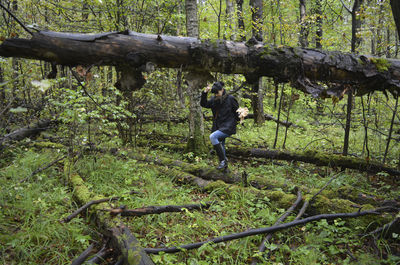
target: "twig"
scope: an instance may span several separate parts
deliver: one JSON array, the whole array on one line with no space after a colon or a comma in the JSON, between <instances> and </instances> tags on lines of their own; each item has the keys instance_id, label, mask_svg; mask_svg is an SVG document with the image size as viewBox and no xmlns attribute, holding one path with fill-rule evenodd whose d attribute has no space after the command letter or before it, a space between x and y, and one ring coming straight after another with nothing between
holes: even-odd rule
<instances>
[{"instance_id":1,"label":"twig","mask_svg":"<svg viewBox=\"0 0 400 265\"><path fill-rule=\"evenodd\" d=\"M88 264L99 264L104 261L105 257L111 252L110 249L107 248L105 244L92 258L87 261Z\"/></svg>"},{"instance_id":2,"label":"twig","mask_svg":"<svg viewBox=\"0 0 400 265\"><path fill-rule=\"evenodd\" d=\"M274 226L261 228L251 229L247 231L237 233L214 238L204 241L190 244L182 245L178 247L164 248L144 248L144 251L151 254L156 254L160 252L171 253L175 253L183 250L184 249L189 250L198 248L207 243L218 243L225 242L246 237L256 235L262 234L271 233L282 230L292 227L306 224L307 223L320 220L322 219L331 220L339 218L351 218L363 216L371 214L376 214L393 207L384 207L371 210L348 213L324 214L313 216L299 220L294 221Z\"/></svg>"},{"instance_id":3,"label":"twig","mask_svg":"<svg viewBox=\"0 0 400 265\"><path fill-rule=\"evenodd\" d=\"M313 195L313 197L309 200L310 204L316 197L317 196L324 190L325 190L328 185L344 171L340 171L340 172L331 177L331 178L317 193Z\"/></svg>"},{"instance_id":4,"label":"twig","mask_svg":"<svg viewBox=\"0 0 400 265\"><path fill-rule=\"evenodd\" d=\"M184 211L184 209L190 210L205 209L209 208L212 204L211 202L206 202L208 203L198 204L193 204L177 206L178 205L156 206L150 206L141 208L133 209L126 209L122 208L112 209L106 209L102 210L111 212L109 213L114 215L118 214L121 214L121 216L140 216L152 214L158 214L166 212L180 212Z\"/></svg>"},{"instance_id":5,"label":"twig","mask_svg":"<svg viewBox=\"0 0 400 265\"><path fill-rule=\"evenodd\" d=\"M73 260L71 265L78 265L83 264L90 255L94 247L94 244L91 244L79 257L74 260Z\"/></svg>"},{"instance_id":6,"label":"twig","mask_svg":"<svg viewBox=\"0 0 400 265\"><path fill-rule=\"evenodd\" d=\"M277 220L274 224L274 226L278 225L284 221L293 211L298 205L301 202L302 198L301 192L299 189L297 193L297 198L296 200L288 210L279 218ZM266 248L265 244L272 238L273 233L269 233L264 239L262 242L259 247L259 253L265 252ZM254 265L258 263L258 260L255 258L251 264Z\"/></svg>"},{"instance_id":7,"label":"twig","mask_svg":"<svg viewBox=\"0 0 400 265\"><path fill-rule=\"evenodd\" d=\"M298 214L294 220L297 220L301 218L304 214L307 208L320 193L338 176L339 176L340 173L342 173L342 171L331 177L331 178L317 193L313 195L313 197L309 200L305 200Z\"/></svg>"},{"instance_id":8,"label":"twig","mask_svg":"<svg viewBox=\"0 0 400 265\"><path fill-rule=\"evenodd\" d=\"M309 201L307 200L305 200L303 204L301 209L300 210L298 214L294 220L297 220L301 218L304 214L309 204Z\"/></svg>"},{"instance_id":9,"label":"twig","mask_svg":"<svg viewBox=\"0 0 400 265\"><path fill-rule=\"evenodd\" d=\"M26 31L31 35L33 36L33 33L18 19L13 13L0 3L0 5L9 15L15 19L17 23L21 25L25 31Z\"/></svg>"},{"instance_id":10,"label":"twig","mask_svg":"<svg viewBox=\"0 0 400 265\"><path fill-rule=\"evenodd\" d=\"M97 204L114 200L117 200L121 197L112 197L110 198L105 198L97 200L93 200L84 205L78 209L73 213L67 217L60 221L60 222L64 223L68 223L69 222L79 214L90 207L91 206L95 204Z\"/></svg>"},{"instance_id":11,"label":"twig","mask_svg":"<svg viewBox=\"0 0 400 265\"><path fill-rule=\"evenodd\" d=\"M378 228L368 234L367 235L367 236L374 235L379 233L383 233L382 234L384 238L386 234L387 234L392 227L393 226L400 222L400 217L396 217L393 221L389 223L384 225L384 226Z\"/></svg>"},{"instance_id":12,"label":"twig","mask_svg":"<svg viewBox=\"0 0 400 265\"><path fill-rule=\"evenodd\" d=\"M45 170L49 168L58 162L62 160L67 156L66 155L62 156L62 157L55 160L44 167L40 168L37 169L30 174L31 175L21 180L20 183L22 183L28 179L32 177L38 173Z\"/></svg>"}]
</instances>

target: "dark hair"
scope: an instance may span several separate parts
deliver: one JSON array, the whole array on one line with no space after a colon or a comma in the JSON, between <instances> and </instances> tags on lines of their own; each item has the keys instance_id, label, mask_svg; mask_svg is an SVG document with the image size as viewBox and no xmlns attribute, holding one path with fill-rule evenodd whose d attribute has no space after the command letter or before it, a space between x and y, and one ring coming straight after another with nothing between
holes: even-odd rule
<instances>
[{"instance_id":1,"label":"dark hair","mask_svg":"<svg viewBox=\"0 0 400 265\"><path fill-rule=\"evenodd\" d=\"M215 94L219 92L218 91L223 89L224 83L225 82L217 81L219 82L215 82L212 87L211 92Z\"/></svg>"}]
</instances>

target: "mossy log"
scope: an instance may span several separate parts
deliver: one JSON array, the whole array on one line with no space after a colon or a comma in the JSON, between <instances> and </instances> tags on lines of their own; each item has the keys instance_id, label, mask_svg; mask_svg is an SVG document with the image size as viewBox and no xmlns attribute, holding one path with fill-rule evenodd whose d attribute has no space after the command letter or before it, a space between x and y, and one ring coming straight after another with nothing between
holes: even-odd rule
<instances>
[{"instance_id":1,"label":"mossy log","mask_svg":"<svg viewBox=\"0 0 400 265\"><path fill-rule=\"evenodd\" d=\"M280 160L304 162L314 164L319 166L338 167L358 170L360 171L374 173L385 172L393 176L400 176L400 171L394 168L388 167L380 163L374 161L363 159L345 156L331 154L321 153L314 151L308 151L300 153L291 152L285 151L254 148L229 148L226 155L233 155L237 156L261 158Z\"/></svg>"},{"instance_id":2,"label":"mossy log","mask_svg":"<svg viewBox=\"0 0 400 265\"><path fill-rule=\"evenodd\" d=\"M123 223L119 217L112 219L103 211L105 208L102 204L97 204L92 207L96 210L91 215L94 221L103 232L105 234L111 238L111 241L114 247L120 251L123 256L124 264L137 265L155 265L151 259L141 248L137 240ZM69 162L65 162L64 167L64 171L67 179L74 191L74 197L77 202L85 205L89 202L103 199L89 191L82 178L78 174L74 173Z\"/></svg>"},{"instance_id":3,"label":"mossy log","mask_svg":"<svg viewBox=\"0 0 400 265\"><path fill-rule=\"evenodd\" d=\"M29 137L34 137L38 135L40 133L50 128L51 125L56 123L55 121L51 120L42 120L33 125L18 129L10 133L3 136L0 140L0 150L4 148L4 144L11 141L19 141Z\"/></svg>"},{"instance_id":4,"label":"mossy log","mask_svg":"<svg viewBox=\"0 0 400 265\"><path fill-rule=\"evenodd\" d=\"M289 192L296 186L286 182L278 181L272 178L253 176L248 176L248 180L252 187L241 187L242 181L240 175L229 175L223 176L223 172L218 171L213 175L214 169L210 169L194 164L159 156L156 157L135 152L130 152L126 155L130 158L140 161L153 163L158 166L158 170L165 174L170 176L177 180L190 184L195 185L206 191L219 190L226 192L233 189L251 189L245 192L254 192L263 194L275 202L281 208L289 208L297 196ZM344 212L351 212L356 207L361 207L364 209L372 209L373 205L380 206L382 199L364 195L359 192L353 187L343 186L336 191L324 190L315 198L312 206L308 212L317 214L321 213ZM309 189L306 187L298 187L303 193L307 193L304 198L308 200L320 190L316 189ZM207 179L202 178L206 176Z\"/></svg>"},{"instance_id":5,"label":"mossy log","mask_svg":"<svg viewBox=\"0 0 400 265\"><path fill-rule=\"evenodd\" d=\"M193 164L182 161L159 156L155 157L151 155L147 155L142 153L130 152L128 155L130 158L141 161L149 162L168 167L176 167L183 171L195 176L201 178L205 180L222 180L227 183L239 183L241 180L241 176L232 172L224 172L217 169L213 167L206 167L193 163Z\"/></svg>"},{"instance_id":6,"label":"mossy log","mask_svg":"<svg viewBox=\"0 0 400 265\"><path fill-rule=\"evenodd\" d=\"M177 205L173 205L153 206L149 206L140 208L132 209L125 209L121 208L113 209L107 209L112 215L119 214L122 216L140 216L154 214L158 214L170 212L181 212L187 210L191 211L194 210L199 210L208 209L211 205L211 203L204 203L203 204L199 204Z\"/></svg>"},{"instance_id":7,"label":"mossy log","mask_svg":"<svg viewBox=\"0 0 400 265\"><path fill-rule=\"evenodd\" d=\"M109 32L97 34L76 34L45 31L35 32L31 39L12 38L4 40L0 46L0 56L7 57L16 57L43 60L57 64L70 66L83 65L99 65L128 66L138 70L147 68L149 64L170 68L183 68L183 70L195 72L218 72L228 74L245 74L248 83L253 83L262 76L272 77L279 82L289 82L296 88L317 97L323 97L332 96L340 98L347 91L349 86L353 86L355 91L360 95L379 90L388 90L393 93L398 92L400 87L400 61L346 53L303 48L283 47L277 47L252 40L246 43L223 40L201 40L196 38L143 34L127 30L122 32ZM320 85L320 81L327 86Z\"/></svg>"},{"instance_id":8,"label":"mossy log","mask_svg":"<svg viewBox=\"0 0 400 265\"><path fill-rule=\"evenodd\" d=\"M189 175L198 179L194 180L188 177L188 182L198 182L204 184L205 178L209 180L222 180L228 183L243 184L243 176L238 174L238 173L231 175L225 173L226 177L213 176L214 169L193 164L165 157L158 156L157 159L149 155L140 154L131 152L129 157L139 160L150 162L154 162L159 165L167 166L167 168L175 167L176 174L181 174L187 177L185 174L191 174ZM368 195L361 192L352 186L344 185L334 192L325 189L322 194L330 198L343 198L359 204L366 204L379 205L380 202L384 201L384 198ZM247 176L246 181L249 185L257 189L270 190L277 188L286 191L293 189L295 185L283 180L272 178L257 176ZM155 143L151 143L151 145L176 151L184 151L184 144ZM210 174L203 179L202 177L206 171ZM301 188L303 192L309 192L308 188ZM318 190L313 189L310 191L315 194ZM219 171L217 172L220 176L223 173ZM228 151L228 152L233 149L231 146Z\"/></svg>"},{"instance_id":9,"label":"mossy log","mask_svg":"<svg viewBox=\"0 0 400 265\"><path fill-rule=\"evenodd\" d=\"M325 166L333 168L337 167L357 170L363 172L375 173L384 172L398 179L400 173L399 169L388 167L385 165L375 161L360 158L323 153L315 151L297 152L292 152L286 151L255 148L245 148L229 146L226 153L228 157L232 156L239 159L242 157L245 158L255 158L290 161L296 161L314 164L318 166ZM166 148L175 151L184 151L184 146L179 143L172 143L146 142L147 147L149 145L162 148ZM137 141L138 145L141 145L141 141Z\"/></svg>"}]
</instances>

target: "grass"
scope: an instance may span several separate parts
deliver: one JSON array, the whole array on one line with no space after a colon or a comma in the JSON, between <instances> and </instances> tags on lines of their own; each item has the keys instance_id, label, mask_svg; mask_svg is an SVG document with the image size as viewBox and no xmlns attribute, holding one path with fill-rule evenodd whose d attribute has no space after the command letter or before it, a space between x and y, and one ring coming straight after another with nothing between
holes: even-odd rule
<instances>
[{"instance_id":1,"label":"grass","mask_svg":"<svg viewBox=\"0 0 400 265\"><path fill-rule=\"evenodd\" d=\"M276 208L269 198L262 198L253 194L234 189L229 191L218 189L210 193L204 193L190 186L179 186L173 183L170 178L158 173L155 167L132 160L123 160L105 155L100 158L87 157L79 162L76 166L79 173L86 178L88 185L95 186L99 193L114 191L113 195L125 194L132 189L140 193L133 196L126 196L123 201L117 202L131 208L153 205L175 205L211 201L217 202L209 210L178 213L166 213L158 215L151 215L135 218L127 218L126 222L144 247L152 247L175 246L246 230L250 228L270 226L285 210ZM302 264L357 264L351 257L353 256L360 260L365 258L378 263L379 259L371 251L359 234L365 232L365 227L348 227L346 222L339 220L329 224L325 220L276 234L267 247L272 253L270 257L264 256L265 260L270 260L271 264L277 263ZM153 260L158 264L248 264L262 239L262 235L220 244L206 245L199 249L175 254L168 254L152 255ZM299 172L287 170L287 168L267 165L253 168L246 166L250 174L262 174L267 177L275 176L289 179L294 182L306 177ZM303 185L321 188L326 181L319 176L316 176ZM332 184L334 190L341 185L344 180L357 177L344 174ZM387 259L396 260L396 256L388 255ZM158 155L168 156L165 152L157 151ZM98 184L104 180L108 185L102 186Z\"/></svg>"},{"instance_id":2,"label":"grass","mask_svg":"<svg viewBox=\"0 0 400 265\"><path fill-rule=\"evenodd\" d=\"M87 247L91 238L91 230L81 218L74 219L70 224L62 224L58 221L76 208L68 190L63 184L62 176L55 167L42 172L25 182L19 184L19 181L28 176L36 169L50 162L56 154L46 152L42 153L21 150L13 162L0 170L0 208L0 263L5 264L69 264L75 255L80 254L83 248Z\"/></svg>"},{"instance_id":3,"label":"grass","mask_svg":"<svg viewBox=\"0 0 400 265\"><path fill-rule=\"evenodd\" d=\"M174 246L246 230L250 228L269 226L286 210L278 208L271 199L238 189L227 190L220 188L208 193L187 185L177 185L171 178L160 173L152 163L144 164L131 159L125 159L98 153L81 157L74 166L92 192L102 196L122 196L121 200L114 202L114 206L124 205L128 208L136 208L153 205L176 205L215 201L209 210L144 216L139 218L127 218L126 222L144 247ZM55 151L37 151L25 149L15 149L5 158L0 160L0 262L6 264L68 264L92 242L100 241L95 228L81 218L74 219L67 225L58 222L77 208L60 169L55 165L22 183L18 182L27 177L35 170L53 161L59 154ZM396 264L400 261L391 251L400 249L398 235L386 240L380 238L376 239L377 249L370 246L370 239L361 236L369 227L358 227L355 223L339 220L329 223L322 221L276 233L267 245L268 253L260 255L265 264ZM286 144L287 150L314 150L330 152L341 152L344 130L336 117L341 116L344 105L343 100L335 106L330 106L334 111L325 115L316 115L314 103L296 102L290 120L308 129L290 128ZM321 188L338 171L303 163L275 162L261 160L243 161L231 159L230 169L240 175L245 170L249 179L256 177L273 179L277 183L284 184L285 191L300 185L309 190ZM248 264L252 257L258 255L256 251L263 237L256 236L219 244L208 244L198 249L175 254L151 255L156 264ZM370 174L347 170L338 175L326 190L334 192L343 187L352 187L356 193L378 196L387 200L399 198L398 183L388 181L384 173ZM228 148L238 143L245 146L273 148L276 125L273 121L260 126L255 125L248 119L235 136L239 141L228 138ZM191 154L152 149L143 151L158 156L163 156L212 167L216 163L214 155L207 154L197 157ZM350 142L350 153L363 157L363 140L364 134L359 109L355 109ZM187 124L180 124L167 128L166 124L146 124L141 133L148 134L155 132L186 136ZM387 132L391 114L381 106L368 116L368 121ZM370 143L371 157L381 160L386 138L370 130ZM394 167L398 162L399 144L392 140L388 164ZM278 115L267 97L266 113ZM282 148L285 127L281 127L277 147ZM103 142L104 146L115 147L118 139ZM128 195L133 190L137 193Z\"/></svg>"}]
</instances>

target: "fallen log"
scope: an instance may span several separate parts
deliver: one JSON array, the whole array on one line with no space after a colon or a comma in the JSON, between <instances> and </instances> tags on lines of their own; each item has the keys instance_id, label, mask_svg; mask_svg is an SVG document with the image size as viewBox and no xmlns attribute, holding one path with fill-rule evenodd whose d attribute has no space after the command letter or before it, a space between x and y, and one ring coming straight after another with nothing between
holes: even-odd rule
<instances>
[{"instance_id":1,"label":"fallen log","mask_svg":"<svg viewBox=\"0 0 400 265\"><path fill-rule=\"evenodd\" d=\"M103 248L95 254L92 258L87 261L87 264L99 264L104 261L107 256L111 254L111 250L107 248L106 244L105 246L101 247Z\"/></svg>"},{"instance_id":2,"label":"fallen log","mask_svg":"<svg viewBox=\"0 0 400 265\"><path fill-rule=\"evenodd\" d=\"M208 243L218 243L225 242L246 237L256 235L271 233L279 231L296 226L302 225L323 219L328 220L352 218L368 215L377 215L386 210L388 210L387 207L365 211L361 211L350 213L346 213L324 214L313 216L299 220L294 221L274 226L262 228L251 229L247 231L218 237L210 239L205 241L189 244L182 245L178 247L162 248L144 248L144 252L151 254L157 254L161 252L170 253L174 253L184 250L182 249L189 250L198 248Z\"/></svg>"},{"instance_id":3,"label":"fallen log","mask_svg":"<svg viewBox=\"0 0 400 265\"><path fill-rule=\"evenodd\" d=\"M110 238L112 246L121 253L125 264L138 265L155 265L151 259L141 248L137 240L119 218L119 217L114 218L112 221L107 219L104 215L101 210L105 208L100 205L96 205L96 210L91 216L93 221L97 223L103 234ZM81 204L86 205L92 199L96 199L92 201L102 200L91 193L85 185L83 180L79 175L72 173L70 164L65 161L64 167L64 171L74 191L74 198Z\"/></svg>"},{"instance_id":4,"label":"fallen log","mask_svg":"<svg viewBox=\"0 0 400 265\"><path fill-rule=\"evenodd\" d=\"M57 122L53 120L43 120L38 122L34 125L21 128L3 136L0 140L0 150L2 149L4 144L11 141L19 141L25 138L30 137L34 137L41 132L46 130L50 128L50 124L51 125Z\"/></svg>"},{"instance_id":5,"label":"fallen log","mask_svg":"<svg viewBox=\"0 0 400 265\"><path fill-rule=\"evenodd\" d=\"M140 216L152 214L158 214L168 212L181 212L185 210L186 209L190 211L193 210L198 210L207 209L213 204L209 202L201 204L176 205L156 206L149 206L141 208L133 209L126 209L122 208L112 209L106 209L103 211L107 211L113 214L119 214L122 216Z\"/></svg>"},{"instance_id":6,"label":"fallen log","mask_svg":"<svg viewBox=\"0 0 400 265\"><path fill-rule=\"evenodd\" d=\"M332 96L340 98L352 87L360 95L379 90L383 91L387 90L395 94L399 91L400 83L400 60L386 59L362 55L348 54L337 52L303 48L283 47L277 47L255 41L250 41L246 43L221 40L201 40L196 38L146 34L126 30L121 32L110 32L95 34L82 34L42 31L33 33L31 39L12 38L4 40L0 46L0 56L7 57L16 57L41 60L67 66L87 65L99 65L126 66L138 69L147 68L148 64L171 68L181 68L186 71L203 72L218 72L228 74L245 74L248 83L253 83L262 76L269 76L280 82L289 82L296 88L315 97L321 97ZM318 84L323 82L326 86Z\"/></svg>"},{"instance_id":7,"label":"fallen log","mask_svg":"<svg viewBox=\"0 0 400 265\"><path fill-rule=\"evenodd\" d=\"M253 157L271 159L291 161L297 161L309 163L319 166L339 167L344 168L353 169L366 172L374 173L385 172L393 176L400 176L400 171L397 169L388 167L384 165L374 161L363 159L337 155L320 153L313 151L307 151L302 153L298 153L285 151L264 149L252 148L229 148L227 151L227 156L231 155L247 157Z\"/></svg>"}]
</instances>

